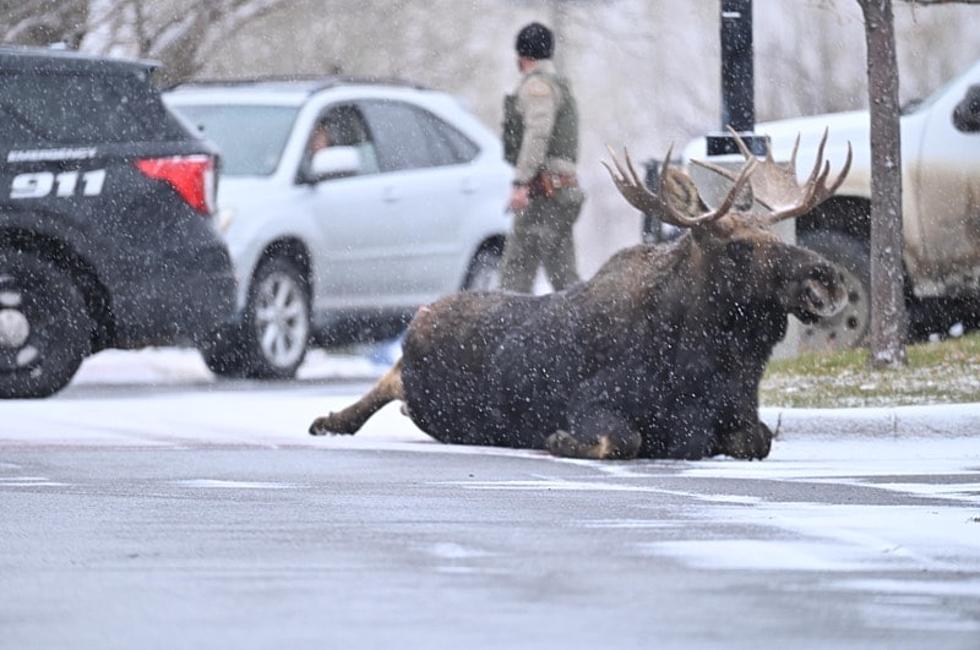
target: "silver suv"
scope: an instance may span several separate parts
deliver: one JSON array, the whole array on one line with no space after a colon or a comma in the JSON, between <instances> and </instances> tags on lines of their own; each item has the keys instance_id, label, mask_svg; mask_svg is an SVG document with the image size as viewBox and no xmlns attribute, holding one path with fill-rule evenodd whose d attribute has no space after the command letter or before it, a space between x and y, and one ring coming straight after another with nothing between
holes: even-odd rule
<instances>
[{"instance_id":1,"label":"silver suv","mask_svg":"<svg viewBox=\"0 0 980 650\"><path fill-rule=\"evenodd\" d=\"M240 286L237 314L204 350L207 363L216 374L278 378L293 376L311 340L325 346L386 339L398 334L419 306L458 289L493 287L508 222L504 209L512 171L504 161L498 138L446 94L400 83L331 78L311 81L263 81L186 84L164 95L168 105L217 145L223 155L218 204Z\"/></svg>"}]
</instances>

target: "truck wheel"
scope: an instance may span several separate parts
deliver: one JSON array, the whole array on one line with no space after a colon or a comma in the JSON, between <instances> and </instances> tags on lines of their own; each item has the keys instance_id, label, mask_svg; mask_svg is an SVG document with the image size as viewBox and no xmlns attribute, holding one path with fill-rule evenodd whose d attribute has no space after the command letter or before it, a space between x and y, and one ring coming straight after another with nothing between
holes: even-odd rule
<instances>
[{"instance_id":1,"label":"truck wheel","mask_svg":"<svg viewBox=\"0 0 980 650\"><path fill-rule=\"evenodd\" d=\"M501 251L493 246L478 251L471 262L464 285L464 290L481 291L489 291L499 289L500 285L500 267L502 256Z\"/></svg>"},{"instance_id":2,"label":"truck wheel","mask_svg":"<svg viewBox=\"0 0 980 650\"><path fill-rule=\"evenodd\" d=\"M0 398L33 398L49 396L67 385L90 350L93 325L82 294L69 275L51 263L31 253L0 249Z\"/></svg>"},{"instance_id":3,"label":"truck wheel","mask_svg":"<svg viewBox=\"0 0 980 650\"><path fill-rule=\"evenodd\" d=\"M254 275L245 309L240 323L223 327L210 336L210 341L200 350L208 368L217 375L231 378L286 379L294 377L297 369L305 357L310 335L310 295L308 283L302 273L294 263L286 258L276 257L263 261Z\"/></svg>"},{"instance_id":4,"label":"truck wheel","mask_svg":"<svg viewBox=\"0 0 980 650\"><path fill-rule=\"evenodd\" d=\"M859 240L843 233L832 231L816 231L801 234L799 240L800 245L810 249L842 267L847 284L848 302L842 312L831 318L821 320L811 325L804 325L801 340L801 349L811 351L841 350L856 347L866 343L870 328L870 261L868 246Z\"/></svg>"}]
</instances>

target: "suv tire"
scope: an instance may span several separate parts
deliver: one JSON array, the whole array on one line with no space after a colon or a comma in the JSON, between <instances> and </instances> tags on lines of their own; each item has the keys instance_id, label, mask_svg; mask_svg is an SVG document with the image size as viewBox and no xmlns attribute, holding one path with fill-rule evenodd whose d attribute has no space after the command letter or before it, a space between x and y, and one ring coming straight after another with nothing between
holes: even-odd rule
<instances>
[{"instance_id":1,"label":"suv tire","mask_svg":"<svg viewBox=\"0 0 980 650\"><path fill-rule=\"evenodd\" d=\"M93 324L82 293L67 273L49 261L35 254L0 248L0 398L37 398L52 395L67 385L83 360L90 353Z\"/></svg>"},{"instance_id":2,"label":"suv tire","mask_svg":"<svg viewBox=\"0 0 980 650\"><path fill-rule=\"evenodd\" d=\"M209 336L208 340L202 345L200 351L207 366L216 376L228 378L238 378L245 377L246 356L242 342L241 325L224 325Z\"/></svg>"},{"instance_id":3,"label":"suv tire","mask_svg":"<svg viewBox=\"0 0 980 650\"><path fill-rule=\"evenodd\" d=\"M497 247L487 247L478 251L471 262L464 285L464 290L479 291L485 291L496 290L500 288L500 267L502 259L502 252Z\"/></svg>"},{"instance_id":4,"label":"suv tire","mask_svg":"<svg viewBox=\"0 0 980 650\"><path fill-rule=\"evenodd\" d=\"M822 255L829 260L841 266L848 286L848 303L842 312L831 318L821 320L811 325L803 325L801 347L805 350L841 350L860 346L866 343L870 330L870 262L868 245L858 239L840 232L826 230L800 233L799 244Z\"/></svg>"},{"instance_id":5,"label":"suv tire","mask_svg":"<svg viewBox=\"0 0 980 650\"><path fill-rule=\"evenodd\" d=\"M271 379L286 379L294 377L297 369L305 357L310 335L310 292L308 282L296 264L287 258L273 257L262 262L254 275L241 324L224 328L217 333L203 351L205 361L210 369L219 376Z\"/></svg>"}]
</instances>

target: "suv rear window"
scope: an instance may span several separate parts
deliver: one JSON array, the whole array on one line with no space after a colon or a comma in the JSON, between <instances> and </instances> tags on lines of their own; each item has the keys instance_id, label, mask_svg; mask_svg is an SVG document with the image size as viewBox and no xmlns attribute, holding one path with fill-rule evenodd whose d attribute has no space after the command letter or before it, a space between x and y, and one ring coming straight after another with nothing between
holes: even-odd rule
<instances>
[{"instance_id":1,"label":"suv rear window","mask_svg":"<svg viewBox=\"0 0 980 650\"><path fill-rule=\"evenodd\" d=\"M13 145L38 144L92 144L140 141L168 141L186 139L187 133L167 111L156 92L148 83L129 75L103 75L87 74L0 72L0 141Z\"/></svg>"},{"instance_id":2,"label":"suv rear window","mask_svg":"<svg viewBox=\"0 0 980 650\"><path fill-rule=\"evenodd\" d=\"M292 129L298 109L286 106L217 104L172 104L171 108L178 113L194 127L200 130L206 138L218 146L222 153L222 173L230 176L253 175L263 176L272 174L278 166L281 155Z\"/></svg>"}]
</instances>

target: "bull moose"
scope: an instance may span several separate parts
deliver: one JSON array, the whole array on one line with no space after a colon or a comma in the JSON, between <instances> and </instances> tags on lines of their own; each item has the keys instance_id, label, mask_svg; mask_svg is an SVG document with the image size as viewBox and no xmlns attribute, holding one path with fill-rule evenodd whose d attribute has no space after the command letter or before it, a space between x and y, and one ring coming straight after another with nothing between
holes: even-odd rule
<instances>
[{"instance_id":1,"label":"bull moose","mask_svg":"<svg viewBox=\"0 0 980 650\"><path fill-rule=\"evenodd\" d=\"M715 210L707 207L691 177L664 161L657 194L644 187L626 151L624 164L614 156L607 168L618 190L630 204L644 212L659 211L666 222L688 230L670 245L637 245L614 254L592 279L551 295L535 296L496 291L456 293L419 310L407 329L401 358L364 397L347 408L313 421L310 434L354 434L380 408L394 399L404 401L403 411L421 429L441 442L549 450L559 456L599 459L662 458L696 459L721 454L745 459L764 458L769 454L772 432L758 417L758 386L773 348L785 335L789 313L806 322L836 314L844 305L847 295L841 270L816 253L781 241L768 226L807 212L832 195L842 183L851 165L851 151L838 177L828 185L830 166L823 161L826 132L807 181L798 184L795 166L799 137L789 164L776 164L769 151L761 162L738 140L746 162L737 174L714 168L734 181L725 198ZM749 212L756 201L768 211L762 214Z\"/></svg>"}]
</instances>

